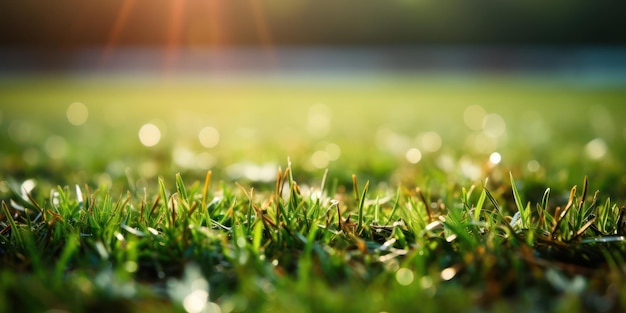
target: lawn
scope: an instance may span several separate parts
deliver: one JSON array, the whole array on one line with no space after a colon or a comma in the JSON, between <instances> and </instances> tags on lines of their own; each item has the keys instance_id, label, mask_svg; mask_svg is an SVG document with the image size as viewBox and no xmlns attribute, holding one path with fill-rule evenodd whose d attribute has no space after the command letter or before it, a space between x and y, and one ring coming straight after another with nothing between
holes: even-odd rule
<instances>
[{"instance_id":1,"label":"lawn","mask_svg":"<svg viewBox=\"0 0 626 313\"><path fill-rule=\"evenodd\" d=\"M598 312L623 311L626 307L626 243L625 175L626 125L620 119L626 115L626 88L619 84L555 76L426 74L379 75L339 72L322 75L241 76L222 79L193 76L170 78L135 76L4 76L0 82L0 201L0 312L19 311L228 312L335 312L478 311Z\"/></svg>"}]
</instances>

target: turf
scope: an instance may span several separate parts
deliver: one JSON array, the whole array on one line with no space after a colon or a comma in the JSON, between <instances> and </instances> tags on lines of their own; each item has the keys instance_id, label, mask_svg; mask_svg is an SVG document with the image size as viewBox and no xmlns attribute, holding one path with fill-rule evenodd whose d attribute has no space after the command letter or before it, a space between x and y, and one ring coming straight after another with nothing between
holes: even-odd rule
<instances>
[{"instance_id":1,"label":"turf","mask_svg":"<svg viewBox=\"0 0 626 313\"><path fill-rule=\"evenodd\" d=\"M626 94L619 86L599 86L554 79L496 77L471 78L390 77L379 79L336 79L340 84L308 78L287 80L214 82L195 79L171 82L124 79L25 78L5 81L0 85L2 153L0 233L0 311L123 311L240 312L283 311L300 312L495 311L598 312L619 311L626 307L625 252L624 166L619 157L624 151L623 105ZM505 132L484 137L487 126L463 117L471 105L478 105L488 114L497 114L505 123ZM147 122L160 127L162 139L154 148L140 145L136 132ZM68 105L79 100L90 108L87 123L77 126L69 125L66 115ZM219 129L219 143L213 148L201 147L197 132L208 125ZM424 137L434 132L442 143L436 150ZM331 143L341 148L339 158L330 161ZM422 157L417 160L406 151L414 147ZM255 175L264 163L269 174ZM320 150L327 160L313 157ZM494 143L481 148L481 140Z\"/></svg>"}]
</instances>

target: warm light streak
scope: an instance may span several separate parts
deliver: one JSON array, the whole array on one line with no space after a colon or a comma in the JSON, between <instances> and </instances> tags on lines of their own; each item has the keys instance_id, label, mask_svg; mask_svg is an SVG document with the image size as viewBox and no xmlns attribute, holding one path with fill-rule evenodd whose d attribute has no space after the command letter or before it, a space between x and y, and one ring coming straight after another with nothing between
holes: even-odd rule
<instances>
[{"instance_id":1,"label":"warm light streak","mask_svg":"<svg viewBox=\"0 0 626 313\"><path fill-rule=\"evenodd\" d=\"M166 72L171 72L177 68L181 50L193 45L199 45L206 44L218 49L228 44L228 28L226 19L229 15L224 12L228 7L227 3L223 1L207 1L204 6L208 9L204 16L205 20L194 20L192 16L187 16L195 7L186 0L173 0L168 3L168 9L165 16L154 16L155 19L164 20L165 26L165 32L161 38L165 40L162 48L164 53L163 68ZM123 34L128 28L128 24L133 22L131 14L138 9L137 0L123 0L120 4L110 30L100 58L100 66L106 66L114 56L115 51L119 46L124 44ZM271 31L261 0L248 0L249 11L260 45L265 52L267 61L271 66L277 63ZM194 21L202 22L197 25Z\"/></svg>"},{"instance_id":2,"label":"warm light streak","mask_svg":"<svg viewBox=\"0 0 626 313\"><path fill-rule=\"evenodd\" d=\"M209 33L210 37L210 43L216 47L220 47L223 43L224 39L224 31L222 26L222 22L220 13L222 10L222 3L219 1L208 1L207 3L209 7L208 14Z\"/></svg>"},{"instance_id":3,"label":"warm light streak","mask_svg":"<svg viewBox=\"0 0 626 313\"><path fill-rule=\"evenodd\" d=\"M124 0L120 8L110 33L109 34L106 45L105 45L101 60L101 63L106 64L110 58L113 52L124 29L131 11L135 5L136 0Z\"/></svg>"},{"instance_id":4,"label":"warm light streak","mask_svg":"<svg viewBox=\"0 0 626 313\"><path fill-rule=\"evenodd\" d=\"M186 0L173 0L171 3L171 14L169 18L169 24L167 36L166 58L165 62L165 66L167 70L175 69L181 45L185 7L186 5Z\"/></svg>"},{"instance_id":5,"label":"warm light streak","mask_svg":"<svg viewBox=\"0 0 626 313\"><path fill-rule=\"evenodd\" d=\"M254 21L259 37L262 46L264 46L269 60L274 65L276 62L271 33L269 29L268 24L260 4L259 0L248 0L253 16Z\"/></svg>"}]
</instances>

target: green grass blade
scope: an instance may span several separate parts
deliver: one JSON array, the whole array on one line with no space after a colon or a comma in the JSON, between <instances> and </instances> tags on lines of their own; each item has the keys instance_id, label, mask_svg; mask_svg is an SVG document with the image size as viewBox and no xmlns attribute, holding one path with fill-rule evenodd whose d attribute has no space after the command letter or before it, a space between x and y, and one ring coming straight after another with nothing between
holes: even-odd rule
<instances>
[{"instance_id":1,"label":"green grass blade","mask_svg":"<svg viewBox=\"0 0 626 313\"><path fill-rule=\"evenodd\" d=\"M54 275L55 281L60 283L62 280L64 272L68 266L68 262L69 263L73 255L77 252L79 245L78 234L71 234L67 239L64 247L59 257L56 262L55 266Z\"/></svg>"},{"instance_id":2,"label":"green grass blade","mask_svg":"<svg viewBox=\"0 0 626 313\"><path fill-rule=\"evenodd\" d=\"M481 213L486 197L486 188L483 187L483 189L479 198L476 204L474 211L474 219L475 221L479 221L480 219Z\"/></svg>"},{"instance_id":3,"label":"green grass blade","mask_svg":"<svg viewBox=\"0 0 626 313\"><path fill-rule=\"evenodd\" d=\"M548 210L548 206L551 189L549 188L547 188L544 193L542 199L541 204L541 208L546 211Z\"/></svg>"},{"instance_id":4,"label":"green grass blade","mask_svg":"<svg viewBox=\"0 0 626 313\"><path fill-rule=\"evenodd\" d=\"M207 214L210 219L210 214L207 209L207 197L208 192L211 180L212 172L211 170L208 170L205 179L202 196L201 208L201 212L203 212L207 210Z\"/></svg>"},{"instance_id":5,"label":"green grass blade","mask_svg":"<svg viewBox=\"0 0 626 313\"><path fill-rule=\"evenodd\" d=\"M43 264L44 264L43 260L44 256L43 254L42 247L37 245L35 233L30 231L25 231L22 235L24 253L25 255L31 263L31 265L36 276L43 278L48 276L46 269Z\"/></svg>"},{"instance_id":6,"label":"green grass blade","mask_svg":"<svg viewBox=\"0 0 626 313\"><path fill-rule=\"evenodd\" d=\"M175 177L176 177L176 184L177 190L181 200L183 200L187 205L189 202L189 196L182 178L180 174L181 173L177 173Z\"/></svg>"},{"instance_id":7,"label":"green grass blade","mask_svg":"<svg viewBox=\"0 0 626 313\"><path fill-rule=\"evenodd\" d=\"M390 224L397 209L398 209L401 195L401 187L400 185L397 189L393 207L392 208L390 212L386 223L385 224L385 225L389 225Z\"/></svg>"},{"instance_id":8,"label":"green grass blade","mask_svg":"<svg viewBox=\"0 0 626 313\"><path fill-rule=\"evenodd\" d=\"M164 202L166 208L168 204L168 202L167 204L169 198L168 197L164 181L162 177L159 177L158 180L159 189L161 197L161 198Z\"/></svg>"},{"instance_id":9,"label":"green grass blade","mask_svg":"<svg viewBox=\"0 0 626 313\"><path fill-rule=\"evenodd\" d=\"M252 248L254 252L258 255L260 255L260 249L263 238L264 225L261 221L257 221L255 225L253 230L252 243Z\"/></svg>"},{"instance_id":10,"label":"green grass blade","mask_svg":"<svg viewBox=\"0 0 626 313\"><path fill-rule=\"evenodd\" d=\"M2 204L2 208L11 228L11 238L15 238L15 242L17 243L18 247L23 247L24 245L24 241L19 230L15 221L6 203L3 200Z\"/></svg>"},{"instance_id":11,"label":"green grass blade","mask_svg":"<svg viewBox=\"0 0 626 313\"><path fill-rule=\"evenodd\" d=\"M359 230L363 229L363 227L364 213L363 213L365 205L365 200L369 187L369 180L368 180L365 185L363 189L363 191L360 198L358 210L358 228Z\"/></svg>"},{"instance_id":12,"label":"green grass blade","mask_svg":"<svg viewBox=\"0 0 626 313\"><path fill-rule=\"evenodd\" d=\"M496 209L497 213L501 214L501 209L497 201L493 196L489 190L487 189L486 185L482 187L485 192L487 197L490 201L494 207Z\"/></svg>"},{"instance_id":13,"label":"green grass blade","mask_svg":"<svg viewBox=\"0 0 626 313\"><path fill-rule=\"evenodd\" d=\"M530 210L530 207L524 207L518 190L511 172L509 172L510 179L512 191L514 196L515 203L517 207L520 214L521 219L523 228L528 228L530 223L530 218L529 214Z\"/></svg>"},{"instance_id":14,"label":"green grass blade","mask_svg":"<svg viewBox=\"0 0 626 313\"><path fill-rule=\"evenodd\" d=\"M310 279L311 275L311 270L313 266L312 250L315 243L315 239L317 235L319 229L317 224L313 224L306 238L305 246L304 247L303 256L300 260L299 265L300 269L298 273L299 286L306 288L309 284Z\"/></svg>"}]
</instances>

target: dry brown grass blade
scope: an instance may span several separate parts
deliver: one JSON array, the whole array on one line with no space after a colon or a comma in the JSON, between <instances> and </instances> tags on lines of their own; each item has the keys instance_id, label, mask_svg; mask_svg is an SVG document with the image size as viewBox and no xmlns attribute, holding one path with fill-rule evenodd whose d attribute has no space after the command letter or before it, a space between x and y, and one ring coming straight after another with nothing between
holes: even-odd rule
<instances>
[{"instance_id":1,"label":"dry brown grass blade","mask_svg":"<svg viewBox=\"0 0 626 313\"><path fill-rule=\"evenodd\" d=\"M626 206L621 206L620 211L617 222L617 227L616 231L618 235L626 235Z\"/></svg>"},{"instance_id":2,"label":"dry brown grass blade","mask_svg":"<svg viewBox=\"0 0 626 313\"><path fill-rule=\"evenodd\" d=\"M174 193L170 198L171 206L171 218L172 226L174 226L176 221L176 209L175 196L178 194Z\"/></svg>"},{"instance_id":3,"label":"dry brown grass blade","mask_svg":"<svg viewBox=\"0 0 626 313\"><path fill-rule=\"evenodd\" d=\"M145 221L144 214L145 210L145 206L146 202L145 203L145 198L141 200L139 205L140 207L140 216L139 220L140 222L144 222Z\"/></svg>"},{"instance_id":4,"label":"dry brown grass blade","mask_svg":"<svg viewBox=\"0 0 626 313\"><path fill-rule=\"evenodd\" d=\"M595 225L593 225L597 219L597 214L591 214L593 217L584 224L574 235L570 241L573 241L582 236L586 230ZM596 211L595 205L596 207L599 191L596 191L592 199L592 202L589 207ZM581 200L579 209L581 210L584 203L584 202L585 201ZM585 176L585 181L586 183L587 179Z\"/></svg>"},{"instance_id":5,"label":"dry brown grass blade","mask_svg":"<svg viewBox=\"0 0 626 313\"><path fill-rule=\"evenodd\" d=\"M282 169L279 167L277 175L276 184L276 193L275 198L277 202L276 203L276 223L278 224L280 220L281 210L282 204L281 206L280 200L282 196L283 192L284 184L290 174L290 167L287 167L283 174Z\"/></svg>"},{"instance_id":6,"label":"dry brown grass blade","mask_svg":"<svg viewBox=\"0 0 626 313\"><path fill-rule=\"evenodd\" d=\"M568 212L571 208L573 204L576 193L577 186L574 186L571 190L568 202L564 209L561 211L559 215L558 215L551 233L554 237L558 232L559 226L560 224L564 219Z\"/></svg>"},{"instance_id":7,"label":"dry brown grass blade","mask_svg":"<svg viewBox=\"0 0 626 313\"><path fill-rule=\"evenodd\" d=\"M49 226L53 226L56 221L64 222L64 220L62 216L58 213L52 210L48 209L47 212L49 214L53 217L52 221L49 222Z\"/></svg>"},{"instance_id":8,"label":"dry brown grass blade","mask_svg":"<svg viewBox=\"0 0 626 313\"><path fill-rule=\"evenodd\" d=\"M326 219L325 228L328 228L330 226L331 222L331 217L330 210L326 215Z\"/></svg>"},{"instance_id":9,"label":"dry brown grass blade","mask_svg":"<svg viewBox=\"0 0 626 313\"><path fill-rule=\"evenodd\" d=\"M86 211L93 215L94 210L96 202L96 195L99 191L99 189L98 189L93 192L88 188L86 188L87 199L89 199L88 204ZM148 195L144 194L144 197L141 202L142 209L141 214L143 218L143 207L145 203L145 200L147 196Z\"/></svg>"},{"instance_id":10,"label":"dry brown grass blade","mask_svg":"<svg viewBox=\"0 0 626 313\"><path fill-rule=\"evenodd\" d=\"M537 205L538 220L540 227L545 227L546 223L545 211L538 206Z\"/></svg>"},{"instance_id":11,"label":"dry brown grass blade","mask_svg":"<svg viewBox=\"0 0 626 313\"><path fill-rule=\"evenodd\" d=\"M202 210L206 210L207 208L206 202L208 191L210 184L211 180L212 172L211 170L208 170L206 175L205 177L205 181L203 191L203 195L201 205L202 203Z\"/></svg>"},{"instance_id":12,"label":"dry brown grass blade","mask_svg":"<svg viewBox=\"0 0 626 313\"><path fill-rule=\"evenodd\" d=\"M239 187L249 201L250 207L253 207L254 205L253 198L254 188L251 188L249 193L246 190L240 183L236 182L235 184Z\"/></svg>"},{"instance_id":13,"label":"dry brown grass blade","mask_svg":"<svg viewBox=\"0 0 626 313\"><path fill-rule=\"evenodd\" d=\"M336 206L338 217L338 227L339 229L343 229L343 225L342 220L340 209L338 203Z\"/></svg>"},{"instance_id":14,"label":"dry brown grass blade","mask_svg":"<svg viewBox=\"0 0 626 313\"><path fill-rule=\"evenodd\" d=\"M276 200L280 199L281 194L282 196L283 180L282 182L283 177L282 173L282 169L279 167L278 169L276 181L275 192L276 192L275 195Z\"/></svg>"},{"instance_id":15,"label":"dry brown grass blade","mask_svg":"<svg viewBox=\"0 0 626 313\"><path fill-rule=\"evenodd\" d=\"M160 199L161 195L159 194L158 193L153 204L150 211L150 216L154 215L155 212L158 206Z\"/></svg>"},{"instance_id":16,"label":"dry brown grass blade","mask_svg":"<svg viewBox=\"0 0 626 313\"><path fill-rule=\"evenodd\" d=\"M122 203L122 198L123 192L121 192L117 202L116 202L115 206L113 210L113 215L117 214L119 209L120 211L118 212L124 212L124 209L130 201L131 195L130 191L127 191L127 196Z\"/></svg>"},{"instance_id":17,"label":"dry brown grass blade","mask_svg":"<svg viewBox=\"0 0 626 313\"><path fill-rule=\"evenodd\" d=\"M6 227L1 230L0 231L0 235L3 235L9 232L7 231L10 231L11 227L12 226L8 225Z\"/></svg>"},{"instance_id":18,"label":"dry brown grass blade","mask_svg":"<svg viewBox=\"0 0 626 313\"><path fill-rule=\"evenodd\" d=\"M576 239L583 235L586 230L593 225L597 218L597 216L595 216L591 219L580 228L572 238L571 241L572 241Z\"/></svg>"},{"instance_id":19,"label":"dry brown grass blade","mask_svg":"<svg viewBox=\"0 0 626 313\"><path fill-rule=\"evenodd\" d=\"M560 206L557 206L554 213L552 223L552 228L554 229L555 226L557 221L558 216L560 216L561 210L562 210Z\"/></svg>"},{"instance_id":20,"label":"dry brown grass blade","mask_svg":"<svg viewBox=\"0 0 626 313\"><path fill-rule=\"evenodd\" d=\"M24 190L24 191L30 201L35 207L39 212L43 212L44 211L31 194L25 189Z\"/></svg>"},{"instance_id":21,"label":"dry brown grass blade","mask_svg":"<svg viewBox=\"0 0 626 313\"><path fill-rule=\"evenodd\" d=\"M253 203L252 201L252 197L253 189L252 187L250 192L249 194L246 190L240 183L236 182L235 183L237 187L239 187L251 204Z\"/></svg>"},{"instance_id":22,"label":"dry brown grass blade","mask_svg":"<svg viewBox=\"0 0 626 313\"><path fill-rule=\"evenodd\" d=\"M198 205L198 202L196 201L194 201L191 206L189 210L189 215L193 214L193 212L197 209Z\"/></svg>"},{"instance_id":23,"label":"dry brown grass blade","mask_svg":"<svg viewBox=\"0 0 626 313\"><path fill-rule=\"evenodd\" d=\"M277 227L276 223L273 222L264 212L264 211L257 206L255 205L252 206L258 219L259 219L263 222L266 229L270 226L276 229Z\"/></svg>"},{"instance_id":24,"label":"dry brown grass blade","mask_svg":"<svg viewBox=\"0 0 626 313\"><path fill-rule=\"evenodd\" d=\"M588 189L588 179L586 175L584 178L582 194L579 204L578 208L581 209L582 209L584 204Z\"/></svg>"},{"instance_id":25,"label":"dry brown grass blade","mask_svg":"<svg viewBox=\"0 0 626 313\"><path fill-rule=\"evenodd\" d=\"M284 172L281 180L281 184L280 187L281 187L279 196L282 196L282 194L284 186L291 174L291 168L289 167L287 167Z\"/></svg>"},{"instance_id":26,"label":"dry brown grass blade","mask_svg":"<svg viewBox=\"0 0 626 313\"><path fill-rule=\"evenodd\" d=\"M416 191L420 199L425 206L428 217L428 220L430 224L433 220L432 216L428 202L425 197L420 187L418 187L417 186Z\"/></svg>"}]
</instances>

